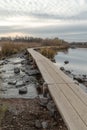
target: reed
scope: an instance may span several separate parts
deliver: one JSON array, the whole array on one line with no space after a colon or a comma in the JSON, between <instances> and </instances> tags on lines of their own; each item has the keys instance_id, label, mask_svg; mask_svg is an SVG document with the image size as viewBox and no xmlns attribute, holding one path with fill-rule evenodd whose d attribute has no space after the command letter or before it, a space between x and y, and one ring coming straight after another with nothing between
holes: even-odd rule
<instances>
[{"instance_id":1,"label":"reed","mask_svg":"<svg viewBox=\"0 0 87 130\"><path fill-rule=\"evenodd\" d=\"M18 43L14 43L8 42L10 43L5 43L1 45L0 58L12 55L13 54L19 53L21 51L29 47L29 44L24 43L16 44Z\"/></svg>"},{"instance_id":2,"label":"reed","mask_svg":"<svg viewBox=\"0 0 87 130\"><path fill-rule=\"evenodd\" d=\"M57 52L57 51L52 48L41 48L40 50L41 54L45 56L50 59L53 59Z\"/></svg>"}]
</instances>

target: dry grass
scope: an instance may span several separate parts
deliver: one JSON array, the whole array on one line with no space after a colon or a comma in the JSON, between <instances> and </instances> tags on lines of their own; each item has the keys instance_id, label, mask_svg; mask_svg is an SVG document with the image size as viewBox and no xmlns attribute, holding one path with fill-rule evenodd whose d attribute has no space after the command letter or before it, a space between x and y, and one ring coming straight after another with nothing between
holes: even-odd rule
<instances>
[{"instance_id":1,"label":"dry grass","mask_svg":"<svg viewBox=\"0 0 87 130\"><path fill-rule=\"evenodd\" d=\"M18 53L21 51L26 49L27 48L35 47L39 47L43 45L40 43L31 42L33 43L28 42L30 43L26 42L15 42L9 41L11 42L7 41L4 41L6 42L0 42L1 51L0 52L0 59L4 58L11 55Z\"/></svg>"},{"instance_id":2,"label":"dry grass","mask_svg":"<svg viewBox=\"0 0 87 130\"><path fill-rule=\"evenodd\" d=\"M18 44L8 43L4 43L1 47L2 51L1 49L1 55L0 56L2 57L9 56L13 54L15 54L26 48L26 45L22 44Z\"/></svg>"},{"instance_id":3,"label":"dry grass","mask_svg":"<svg viewBox=\"0 0 87 130\"><path fill-rule=\"evenodd\" d=\"M45 56L50 59L53 59L56 53L56 52L57 51L52 48L41 48L40 50L41 54Z\"/></svg>"}]
</instances>

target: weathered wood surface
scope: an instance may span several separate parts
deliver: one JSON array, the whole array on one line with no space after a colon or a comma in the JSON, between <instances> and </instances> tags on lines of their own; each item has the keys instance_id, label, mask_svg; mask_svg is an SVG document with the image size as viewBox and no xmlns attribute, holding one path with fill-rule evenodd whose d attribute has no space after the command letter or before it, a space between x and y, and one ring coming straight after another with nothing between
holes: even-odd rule
<instances>
[{"instance_id":1,"label":"weathered wood surface","mask_svg":"<svg viewBox=\"0 0 87 130\"><path fill-rule=\"evenodd\" d=\"M32 56L36 63L44 79L47 83L48 84L48 88L50 92L57 107L66 123L69 130L87 130L87 94L77 85L72 80L53 64L50 60L43 56L39 53L32 49L28 49L28 51Z\"/></svg>"}]
</instances>

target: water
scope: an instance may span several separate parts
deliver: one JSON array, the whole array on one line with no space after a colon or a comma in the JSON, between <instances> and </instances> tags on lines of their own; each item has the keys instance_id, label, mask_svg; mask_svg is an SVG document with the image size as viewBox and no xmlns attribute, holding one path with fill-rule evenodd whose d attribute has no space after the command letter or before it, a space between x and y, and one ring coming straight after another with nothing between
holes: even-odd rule
<instances>
[{"instance_id":1,"label":"water","mask_svg":"<svg viewBox=\"0 0 87 130\"><path fill-rule=\"evenodd\" d=\"M34 83L30 83L26 85L27 89L28 90L26 94L20 95L19 92L20 87L18 88L17 89L15 85L9 85L8 82L12 80L15 81L15 79L18 83L19 82L23 80L23 77L27 76L23 71L22 73L21 68L25 67L24 68L26 67L24 66L22 66L21 61L25 60L21 58L12 57L14 58L10 58L6 60L10 61L8 63L4 65L0 65L0 98L29 98L31 99L37 97L37 92L35 86L35 84ZM16 75L15 73L14 75L14 68L16 67L20 68L20 72L20 73Z\"/></svg>"},{"instance_id":2,"label":"water","mask_svg":"<svg viewBox=\"0 0 87 130\"><path fill-rule=\"evenodd\" d=\"M84 75L83 74L87 75L87 48L81 48L71 49L72 48L68 49L68 51L63 52L65 51L58 52L56 56L55 55L56 65L57 63L59 67L63 66L66 70L70 70L73 72L71 73L78 74ZM65 60L69 61L69 64L64 64L64 61L67 61Z\"/></svg>"},{"instance_id":3,"label":"water","mask_svg":"<svg viewBox=\"0 0 87 130\"><path fill-rule=\"evenodd\" d=\"M58 52L56 56L55 57L56 65L60 67L64 67L66 71L67 70L71 71L71 77L73 77L73 75L86 75L87 77L87 48L81 48L71 49L70 47L70 49L63 51ZM87 93L87 86L86 88L83 84L79 84L82 89ZM65 64L64 61L69 61L69 64Z\"/></svg>"}]
</instances>

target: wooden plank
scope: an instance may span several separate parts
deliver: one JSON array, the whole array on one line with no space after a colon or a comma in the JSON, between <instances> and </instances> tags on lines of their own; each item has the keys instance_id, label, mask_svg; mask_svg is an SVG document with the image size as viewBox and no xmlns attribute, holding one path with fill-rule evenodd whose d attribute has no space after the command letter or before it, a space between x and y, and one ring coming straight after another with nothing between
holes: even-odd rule
<instances>
[{"instance_id":1,"label":"wooden plank","mask_svg":"<svg viewBox=\"0 0 87 130\"><path fill-rule=\"evenodd\" d=\"M86 115L87 111L87 107L84 103L84 102L81 101L79 97L78 99L78 96L69 88L67 84L59 84L58 86L57 84L57 89L59 89L60 88L63 93L66 97L68 101L69 101L73 108L74 110L75 108L75 110L78 114L85 124L86 126L87 124L87 113Z\"/></svg>"},{"instance_id":2,"label":"wooden plank","mask_svg":"<svg viewBox=\"0 0 87 130\"><path fill-rule=\"evenodd\" d=\"M70 103L64 95L60 90L59 88L57 89L56 90L57 86L56 85L52 86L54 85L49 85L49 90L56 104L56 105L58 108L61 114L67 125L69 129L70 130L87 130L87 128L83 121L81 119L78 114L75 110L76 109L73 109L72 105Z\"/></svg>"},{"instance_id":3,"label":"wooden plank","mask_svg":"<svg viewBox=\"0 0 87 130\"><path fill-rule=\"evenodd\" d=\"M77 94L78 98L80 98L87 106L87 93L84 92L83 89L79 88L81 87L75 84L68 84L71 89Z\"/></svg>"},{"instance_id":4,"label":"wooden plank","mask_svg":"<svg viewBox=\"0 0 87 130\"><path fill-rule=\"evenodd\" d=\"M53 84L54 82L54 81L47 71L44 67L42 63L43 62L37 62L37 66L39 66L39 69L45 81L49 84Z\"/></svg>"}]
</instances>

